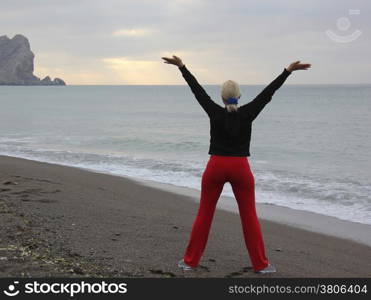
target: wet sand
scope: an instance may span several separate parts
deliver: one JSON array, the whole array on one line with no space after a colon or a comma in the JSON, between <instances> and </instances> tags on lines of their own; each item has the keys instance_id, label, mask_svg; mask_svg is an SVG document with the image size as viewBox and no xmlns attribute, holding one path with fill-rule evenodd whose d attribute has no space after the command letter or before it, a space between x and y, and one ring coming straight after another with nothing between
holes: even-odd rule
<instances>
[{"instance_id":1,"label":"wet sand","mask_svg":"<svg viewBox=\"0 0 371 300\"><path fill-rule=\"evenodd\" d=\"M185 272L177 268L177 262L183 255L198 206L197 198L139 182L130 178L104 174L71 167L5 156L0 156L0 277L27 276L77 277L88 276L125 277L330 277L371 277L371 247L351 240L322 234L274 221L260 219L268 257L278 270L275 274L258 275L252 271L249 258L244 244L239 214L221 209L216 210L207 246L198 270L194 272ZM258 205L258 213L264 216L263 207Z\"/></svg>"}]
</instances>

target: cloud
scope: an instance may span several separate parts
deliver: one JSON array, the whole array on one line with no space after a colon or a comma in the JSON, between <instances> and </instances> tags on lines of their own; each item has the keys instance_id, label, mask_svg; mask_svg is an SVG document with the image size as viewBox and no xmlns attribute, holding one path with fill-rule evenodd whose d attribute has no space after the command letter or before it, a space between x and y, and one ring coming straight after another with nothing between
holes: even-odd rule
<instances>
[{"instance_id":1,"label":"cloud","mask_svg":"<svg viewBox=\"0 0 371 300\"><path fill-rule=\"evenodd\" d=\"M137 68L142 69L157 63L159 62L155 61L135 60L129 60L128 58L122 57L115 57L113 58L106 58L102 59L103 62L113 69L132 68Z\"/></svg>"},{"instance_id":2,"label":"cloud","mask_svg":"<svg viewBox=\"0 0 371 300\"><path fill-rule=\"evenodd\" d=\"M105 65L107 69L113 71L113 80L119 83L124 84L148 84L152 85L168 83L169 84L175 84L179 83L179 79L173 75L170 69L164 68L161 64L163 63L159 60L134 60L124 57L112 57L102 59L102 61Z\"/></svg>"},{"instance_id":3,"label":"cloud","mask_svg":"<svg viewBox=\"0 0 371 300\"><path fill-rule=\"evenodd\" d=\"M143 29L137 28L139 29L123 29L117 30L112 33L112 35L117 37L124 36L135 36L133 37L140 36L145 36L151 34L152 31L148 29Z\"/></svg>"},{"instance_id":4,"label":"cloud","mask_svg":"<svg viewBox=\"0 0 371 300\"><path fill-rule=\"evenodd\" d=\"M293 59L309 60L313 65L312 71L289 78L291 83L345 83L370 82L370 70L367 63L371 49L370 37L371 23L371 2L356 0L351 2L343 0L314 1L276 0L138 0L134 1L124 0L40 0L36 1L22 0L2 0L0 14L1 33L10 36L20 33L28 37L35 55L35 65L37 76L48 75L61 77L71 84L93 83L104 84L152 84L185 84L174 69L161 63L160 56L178 54L203 83L220 83L226 79L234 79L242 83L266 83ZM357 28L364 33L356 41L346 44L334 43L324 33L330 29L339 34L347 35ZM336 22L339 17L349 17L352 26L345 33L336 29ZM360 16L348 16L348 9L360 9Z\"/></svg>"}]
</instances>

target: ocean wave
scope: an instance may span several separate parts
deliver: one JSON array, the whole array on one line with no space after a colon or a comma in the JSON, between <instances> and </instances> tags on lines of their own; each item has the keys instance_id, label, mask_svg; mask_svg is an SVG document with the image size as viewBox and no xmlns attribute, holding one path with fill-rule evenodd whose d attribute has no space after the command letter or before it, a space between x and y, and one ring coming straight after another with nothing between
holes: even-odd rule
<instances>
[{"instance_id":1,"label":"ocean wave","mask_svg":"<svg viewBox=\"0 0 371 300\"><path fill-rule=\"evenodd\" d=\"M255 168L254 173L256 185L256 202L267 203L320 213L337 217L341 219L364 223L371 224L371 187L346 178L316 178L312 176L275 170L265 171ZM185 187L194 188L200 190L200 180L205 166L204 162L196 160L174 160L162 158L142 158L130 155L84 152L43 148L34 149L25 147L22 141L26 143L30 141L26 139L7 144L2 144L0 148L1 154L76 167L117 175L129 176L134 178L150 180ZM233 197L233 192L228 182L224 187L222 195Z\"/></svg>"}]
</instances>

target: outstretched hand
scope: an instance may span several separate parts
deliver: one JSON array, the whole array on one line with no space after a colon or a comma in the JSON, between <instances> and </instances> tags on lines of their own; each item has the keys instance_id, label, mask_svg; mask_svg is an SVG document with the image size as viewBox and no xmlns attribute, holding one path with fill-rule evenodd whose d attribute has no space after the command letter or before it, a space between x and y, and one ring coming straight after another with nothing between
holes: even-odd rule
<instances>
[{"instance_id":1,"label":"outstretched hand","mask_svg":"<svg viewBox=\"0 0 371 300\"><path fill-rule=\"evenodd\" d=\"M292 63L285 69L288 70L290 72L298 70L306 70L311 67L311 64L306 63L302 63L299 61L297 61Z\"/></svg>"},{"instance_id":2,"label":"outstretched hand","mask_svg":"<svg viewBox=\"0 0 371 300\"><path fill-rule=\"evenodd\" d=\"M172 58L166 57L162 57L163 60L164 58L164 63L176 65L176 66L181 67L184 65L181 59L178 57L174 55L173 56Z\"/></svg>"}]
</instances>

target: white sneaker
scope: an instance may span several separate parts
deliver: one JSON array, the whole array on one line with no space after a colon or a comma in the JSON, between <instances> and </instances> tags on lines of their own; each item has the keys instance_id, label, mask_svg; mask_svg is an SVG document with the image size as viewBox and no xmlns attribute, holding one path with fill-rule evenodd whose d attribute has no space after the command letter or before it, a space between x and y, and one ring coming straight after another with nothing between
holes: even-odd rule
<instances>
[{"instance_id":1,"label":"white sneaker","mask_svg":"<svg viewBox=\"0 0 371 300\"><path fill-rule=\"evenodd\" d=\"M273 265L269 264L267 264L269 265L265 268L261 270L254 272L257 273L264 274L268 273L272 273L276 272L276 268Z\"/></svg>"},{"instance_id":2,"label":"white sneaker","mask_svg":"<svg viewBox=\"0 0 371 300\"><path fill-rule=\"evenodd\" d=\"M184 262L184 259L180 260L178 263L178 267L186 271L193 270L197 269L194 267L192 267L188 265Z\"/></svg>"}]
</instances>

